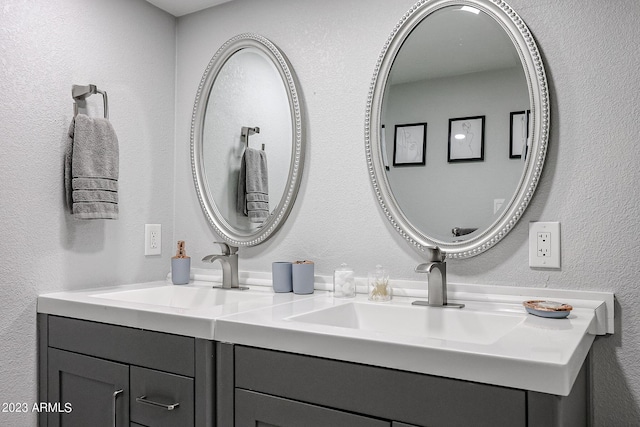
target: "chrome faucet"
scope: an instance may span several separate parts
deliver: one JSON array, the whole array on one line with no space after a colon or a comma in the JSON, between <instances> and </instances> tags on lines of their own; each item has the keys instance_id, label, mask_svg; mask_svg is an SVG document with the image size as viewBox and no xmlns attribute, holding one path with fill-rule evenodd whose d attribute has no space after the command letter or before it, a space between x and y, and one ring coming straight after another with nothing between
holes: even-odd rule
<instances>
[{"instance_id":1,"label":"chrome faucet","mask_svg":"<svg viewBox=\"0 0 640 427\"><path fill-rule=\"evenodd\" d=\"M217 260L221 262L223 275L222 280L222 289L244 290L249 288L239 286L238 273L238 256L237 254L238 248L223 242L214 242L221 246L222 254L215 254L206 256L201 260L204 262L209 262L213 263Z\"/></svg>"},{"instance_id":2,"label":"chrome faucet","mask_svg":"<svg viewBox=\"0 0 640 427\"><path fill-rule=\"evenodd\" d=\"M414 301L411 305L416 305L447 308L462 308L465 304L451 304L447 302L446 261L445 263L446 256L437 246L428 249L429 257L428 262L420 264L416 267L415 272L420 273L427 273L428 289L428 302L422 301Z\"/></svg>"}]
</instances>

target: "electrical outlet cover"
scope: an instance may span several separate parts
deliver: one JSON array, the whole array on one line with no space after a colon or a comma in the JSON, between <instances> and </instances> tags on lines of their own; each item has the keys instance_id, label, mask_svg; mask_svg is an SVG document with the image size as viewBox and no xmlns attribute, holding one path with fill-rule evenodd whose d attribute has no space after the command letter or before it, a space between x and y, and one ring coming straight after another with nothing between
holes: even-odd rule
<instances>
[{"instance_id":1,"label":"electrical outlet cover","mask_svg":"<svg viewBox=\"0 0 640 427\"><path fill-rule=\"evenodd\" d=\"M145 224L145 256L154 255L161 255L162 240L161 239L161 224Z\"/></svg>"},{"instance_id":2,"label":"electrical outlet cover","mask_svg":"<svg viewBox=\"0 0 640 427\"><path fill-rule=\"evenodd\" d=\"M529 227L529 266L539 268L560 268L560 222L530 222Z\"/></svg>"}]
</instances>

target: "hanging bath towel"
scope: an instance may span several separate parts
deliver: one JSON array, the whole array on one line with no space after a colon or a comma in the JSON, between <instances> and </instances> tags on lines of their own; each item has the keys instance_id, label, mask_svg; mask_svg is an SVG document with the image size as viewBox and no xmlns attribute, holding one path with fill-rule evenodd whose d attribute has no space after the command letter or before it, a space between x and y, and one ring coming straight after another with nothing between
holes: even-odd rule
<instances>
[{"instance_id":1,"label":"hanging bath towel","mask_svg":"<svg viewBox=\"0 0 640 427\"><path fill-rule=\"evenodd\" d=\"M269 215L268 176L266 153L262 150L258 150L251 148L246 148L241 161L241 165L238 182L237 207L238 211L249 217L249 220L254 223L263 223Z\"/></svg>"},{"instance_id":2,"label":"hanging bath towel","mask_svg":"<svg viewBox=\"0 0 640 427\"><path fill-rule=\"evenodd\" d=\"M78 114L73 120L70 126L69 135L65 158L65 186L68 205L74 218L81 219L118 219L118 187L119 153L118 141L114 130L110 122L103 118L91 118L83 114Z\"/></svg>"}]
</instances>

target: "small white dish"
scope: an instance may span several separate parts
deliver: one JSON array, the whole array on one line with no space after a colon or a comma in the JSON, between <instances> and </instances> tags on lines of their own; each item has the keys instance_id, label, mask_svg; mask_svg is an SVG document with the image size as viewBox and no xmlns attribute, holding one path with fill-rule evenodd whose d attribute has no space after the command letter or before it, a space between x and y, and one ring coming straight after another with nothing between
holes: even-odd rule
<instances>
[{"instance_id":1,"label":"small white dish","mask_svg":"<svg viewBox=\"0 0 640 427\"><path fill-rule=\"evenodd\" d=\"M552 301L536 300L531 300L523 302L523 303L528 313L541 317L550 318L564 318L568 316L573 308L573 307L567 304Z\"/></svg>"}]
</instances>

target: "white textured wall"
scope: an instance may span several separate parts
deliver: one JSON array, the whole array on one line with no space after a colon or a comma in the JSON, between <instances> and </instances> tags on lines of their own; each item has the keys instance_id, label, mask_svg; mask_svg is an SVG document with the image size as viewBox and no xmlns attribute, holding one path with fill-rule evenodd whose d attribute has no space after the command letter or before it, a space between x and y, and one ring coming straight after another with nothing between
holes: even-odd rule
<instances>
[{"instance_id":1,"label":"white textured wall","mask_svg":"<svg viewBox=\"0 0 640 427\"><path fill-rule=\"evenodd\" d=\"M640 8L636 0L617 0L615 7L592 1L510 0L535 35L547 65L552 101L552 126L548 159L537 194L521 222L497 247L472 259L449 262L449 278L455 282L615 291L617 298L617 334L597 339L593 353L593 379L595 426L635 425L640 417L640 295L638 291L640 214L639 171L640 58L636 47L640 32ZM306 100L308 149L300 194L287 223L271 240L257 247L240 250L240 269L269 272L272 260L314 259L319 273L328 274L343 261L350 263L361 277L378 262L389 267L392 277L419 279L412 271L421 257L392 230L377 205L368 178L363 142L364 114L371 76L380 50L396 22L413 4L415 0L371 0L349 1L281 0L261 1L239 0L178 19L178 66L176 124L176 238L186 239L195 258L218 250L210 242L217 239L201 214L191 179L189 160L189 125L196 87L210 58L226 40L242 32L256 32L270 39L285 52L297 73ZM528 222L538 220L562 222L562 269L558 271L531 270L528 266Z\"/></svg>"},{"instance_id":2,"label":"white textured wall","mask_svg":"<svg viewBox=\"0 0 640 427\"><path fill-rule=\"evenodd\" d=\"M38 1L0 0L0 181L2 185L0 192L0 285L2 297L0 315L0 402L36 402L36 297L39 293L85 287L161 279L165 277L172 248L175 56L175 18L141 0L42 0ZM111 119L120 142L120 220L77 221L65 214L63 191L63 150L66 132L73 114L71 85L92 83L108 92ZM162 257L145 258L143 254L143 223L162 223L165 238ZM36 425L35 414L19 415L0 412L0 426ZM102 97L96 94L87 100L97 115L102 113Z\"/></svg>"},{"instance_id":3,"label":"white textured wall","mask_svg":"<svg viewBox=\"0 0 640 427\"><path fill-rule=\"evenodd\" d=\"M237 209L239 174L246 143L241 140L241 127L258 127L261 131L248 137L248 146L254 149L261 149L263 144L267 156L268 176L269 213L278 205L286 189L291 152L292 129L289 103L283 82L277 69L268 56L256 49L245 49L236 53L228 59L217 76L213 87L207 101L207 113L204 121L203 132L204 148L202 153L203 161L206 166L206 178L211 196L220 209L221 216L230 224L242 230L256 230L262 223L251 223L248 216Z\"/></svg>"},{"instance_id":4,"label":"white textured wall","mask_svg":"<svg viewBox=\"0 0 640 427\"><path fill-rule=\"evenodd\" d=\"M460 239L452 236L451 230L455 227L485 229L498 218L494 211L494 199L504 199L507 203L513 195L523 173L524 163L521 159L509 159L510 112L523 111L529 108L528 86L522 68L510 68L402 84L392 86L385 101L386 107L383 118L390 169L387 175L397 201L412 224L420 230L428 231L431 236L448 242ZM448 163L449 136L449 119L485 115L484 142L484 160L480 162ZM396 124L427 122L426 166L393 167L394 138Z\"/></svg>"}]
</instances>

